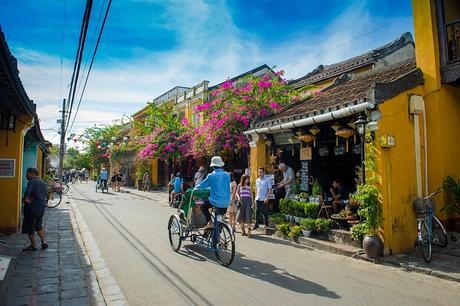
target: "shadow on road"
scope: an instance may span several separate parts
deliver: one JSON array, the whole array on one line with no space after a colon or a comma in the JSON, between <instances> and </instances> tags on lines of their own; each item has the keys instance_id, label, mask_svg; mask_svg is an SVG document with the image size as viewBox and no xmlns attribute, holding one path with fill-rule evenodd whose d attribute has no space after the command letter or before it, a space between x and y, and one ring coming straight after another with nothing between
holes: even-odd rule
<instances>
[{"instance_id":1,"label":"shadow on road","mask_svg":"<svg viewBox=\"0 0 460 306\"><path fill-rule=\"evenodd\" d=\"M304 294L312 294L333 299L337 299L341 298L338 294L314 282L301 278L275 266L275 265L252 260L248 258L243 254L237 252L235 255L235 259L230 268L232 270L245 275L283 288L292 291ZM191 244L185 244L179 254L191 259L199 261L211 261L218 264L213 251L208 250L202 246Z\"/></svg>"}]
</instances>

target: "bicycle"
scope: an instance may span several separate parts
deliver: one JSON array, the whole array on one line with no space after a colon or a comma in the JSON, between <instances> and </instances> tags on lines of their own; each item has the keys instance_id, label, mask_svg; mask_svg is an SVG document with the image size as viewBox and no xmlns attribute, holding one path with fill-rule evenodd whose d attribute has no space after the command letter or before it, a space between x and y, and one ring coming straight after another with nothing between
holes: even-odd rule
<instances>
[{"instance_id":1,"label":"bicycle","mask_svg":"<svg viewBox=\"0 0 460 306\"><path fill-rule=\"evenodd\" d=\"M209 197L209 191L197 191L195 195L191 187L184 196L185 200L178 209L178 213L171 216L168 222L168 234L170 245L173 251L178 252L181 246L182 242L188 239L193 243L202 245L213 251L217 260L222 266L226 267L230 266L233 261L235 254L235 237L233 232L229 225L218 214L214 206L212 217L214 221L214 227L211 229L205 229L206 222L200 208L196 204L193 195L201 199Z\"/></svg>"},{"instance_id":2,"label":"bicycle","mask_svg":"<svg viewBox=\"0 0 460 306\"><path fill-rule=\"evenodd\" d=\"M58 206L61 203L62 199L62 188L58 185L50 185L52 186L48 186L48 191L46 201L46 206L49 208L54 208Z\"/></svg>"},{"instance_id":3,"label":"bicycle","mask_svg":"<svg viewBox=\"0 0 460 306\"><path fill-rule=\"evenodd\" d=\"M414 201L414 209L417 214L417 229L418 233L416 242L419 248L421 248L423 258L428 264L432 258L432 244L436 244L440 247L446 247L448 243L447 234L445 229L439 219L434 215L435 205L433 198L436 195L441 193L440 188L437 191L432 193L427 197L419 198Z\"/></svg>"}]
</instances>

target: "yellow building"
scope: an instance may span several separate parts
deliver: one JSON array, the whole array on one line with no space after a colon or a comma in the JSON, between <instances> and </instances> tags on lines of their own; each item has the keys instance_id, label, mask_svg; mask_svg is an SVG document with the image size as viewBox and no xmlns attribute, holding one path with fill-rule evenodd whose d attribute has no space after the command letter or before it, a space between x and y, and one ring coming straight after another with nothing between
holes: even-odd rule
<instances>
[{"instance_id":1,"label":"yellow building","mask_svg":"<svg viewBox=\"0 0 460 306\"><path fill-rule=\"evenodd\" d=\"M377 167L380 178L380 193L382 201L382 219L381 234L387 255L412 248L417 234L413 201L419 196L427 195L441 186L447 174L460 177L460 164L457 159L460 154L460 146L456 140L455 132L460 124L459 53L458 57L452 55L452 34L444 33L452 26L460 31L458 1L413 0L413 6L415 42L415 59L411 59L410 48L393 48L408 41L408 34L403 35L398 41L383 47L383 51L394 50L387 54L392 60L381 60L381 65L373 63L359 67L361 61L366 62L366 54L334 65L320 67L305 77L295 81L291 86L299 88L306 85L316 84L322 88L322 92L312 99L287 108L267 119L256 123L255 128L245 133L251 138L251 168L253 177L258 167L270 165L272 161L286 161L302 172L301 183L307 192L313 179L319 179L324 190L328 190L331 179L338 178L350 189L354 188L356 176L355 166L360 166L364 150L354 124L361 115L368 120L367 128L373 130L374 138L366 141L373 141L378 151ZM447 199L445 192L436 199L438 204L436 213L448 227L458 227L458 217L440 211ZM300 135L310 143L301 145L298 140ZM347 73L347 65L357 65Z\"/></svg>"},{"instance_id":2,"label":"yellow building","mask_svg":"<svg viewBox=\"0 0 460 306\"><path fill-rule=\"evenodd\" d=\"M8 47L3 33L0 28L0 154L0 232L14 232L19 228L22 204L22 197L27 182L25 174L27 168L34 167L38 169L39 173L43 174L47 150L35 110L36 106L28 97L19 78L16 60L11 53Z\"/></svg>"}]
</instances>

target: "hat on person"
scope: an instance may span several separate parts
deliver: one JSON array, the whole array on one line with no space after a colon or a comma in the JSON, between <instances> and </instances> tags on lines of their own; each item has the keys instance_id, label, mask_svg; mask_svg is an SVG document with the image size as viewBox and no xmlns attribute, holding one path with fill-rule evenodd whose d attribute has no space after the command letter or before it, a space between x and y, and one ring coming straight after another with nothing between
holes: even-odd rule
<instances>
[{"instance_id":1,"label":"hat on person","mask_svg":"<svg viewBox=\"0 0 460 306\"><path fill-rule=\"evenodd\" d=\"M221 160L223 159L219 156L214 156L213 158L212 156L210 167L222 167L226 164Z\"/></svg>"},{"instance_id":2,"label":"hat on person","mask_svg":"<svg viewBox=\"0 0 460 306\"><path fill-rule=\"evenodd\" d=\"M107 169L104 167L103 166L102 171L105 171Z\"/></svg>"},{"instance_id":3,"label":"hat on person","mask_svg":"<svg viewBox=\"0 0 460 306\"><path fill-rule=\"evenodd\" d=\"M205 171L205 167L204 166L200 166L198 171Z\"/></svg>"}]
</instances>

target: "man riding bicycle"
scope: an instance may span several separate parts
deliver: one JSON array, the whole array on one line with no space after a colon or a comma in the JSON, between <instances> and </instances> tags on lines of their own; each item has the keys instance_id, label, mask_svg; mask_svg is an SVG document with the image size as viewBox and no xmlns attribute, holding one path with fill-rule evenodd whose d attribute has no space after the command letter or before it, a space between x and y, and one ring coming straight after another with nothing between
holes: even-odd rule
<instances>
[{"instance_id":1,"label":"man riding bicycle","mask_svg":"<svg viewBox=\"0 0 460 306\"><path fill-rule=\"evenodd\" d=\"M216 213L219 217L225 214L230 201L230 174L222 169L225 164L220 156L214 156L211 160L210 168L211 167L215 168L213 172L207 175L206 179L196 186L194 190L200 190L210 188L210 195L209 199L205 199L201 208L207 223L206 228L212 228L213 226L209 210L212 206L216 207Z\"/></svg>"},{"instance_id":2,"label":"man riding bicycle","mask_svg":"<svg viewBox=\"0 0 460 306\"><path fill-rule=\"evenodd\" d=\"M107 188L108 172L105 167L103 167L100 173L99 178L99 183L101 187L102 185L104 189L108 189Z\"/></svg>"}]
</instances>

